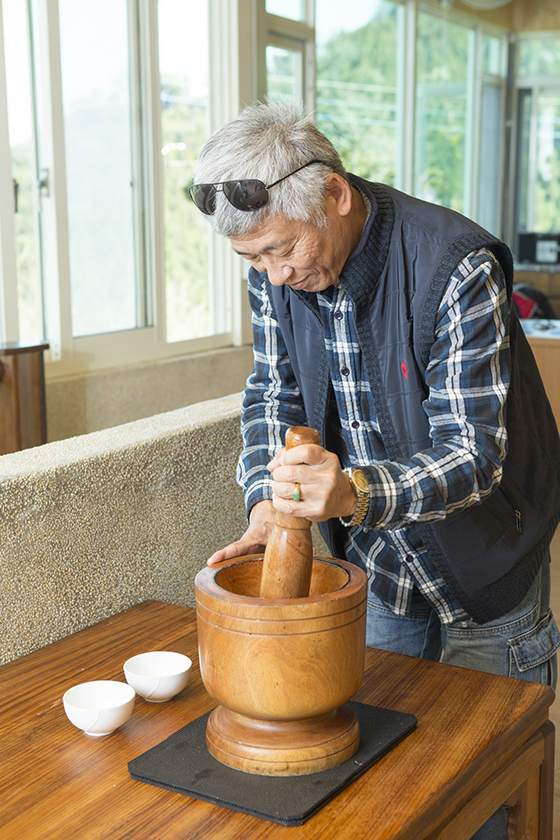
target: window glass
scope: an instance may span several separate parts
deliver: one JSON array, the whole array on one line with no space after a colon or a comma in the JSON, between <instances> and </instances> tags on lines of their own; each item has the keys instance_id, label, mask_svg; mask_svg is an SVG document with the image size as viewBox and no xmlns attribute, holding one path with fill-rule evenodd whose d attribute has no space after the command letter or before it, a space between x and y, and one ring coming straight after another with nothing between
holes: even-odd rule
<instances>
[{"instance_id":1,"label":"window glass","mask_svg":"<svg viewBox=\"0 0 560 840\"><path fill-rule=\"evenodd\" d=\"M305 0L266 0L266 10L268 13L300 21L305 20Z\"/></svg>"},{"instance_id":2,"label":"window glass","mask_svg":"<svg viewBox=\"0 0 560 840\"><path fill-rule=\"evenodd\" d=\"M295 98L300 99L302 95L302 56L300 50L294 50L268 45L266 49L267 83L267 94L270 99L275 100L286 98Z\"/></svg>"},{"instance_id":3,"label":"window glass","mask_svg":"<svg viewBox=\"0 0 560 840\"><path fill-rule=\"evenodd\" d=\"M98 0L94 3L77 3L73 0L59 0L63 99L65 130L73 335L82 336L137 327L134 221L132 192L134 181L132 168L127 16L127 0Z\"/></svg>"},{"instance_id":4,"label":"window glass","mask_svg":"<svg viewBox=\"0 0 560 840\"><path fill-rule=\"evenodd\" d=\"M502 107L502 87L491 85L484 85L482 89L480 151L478 181L478 210L476 221L482 226L497 236L500 235L497 197L500 193L501 149Z\"/></svg>"},{"instance_id":5,"label":"window glass","mask_svg":"<svg viewBox=\"0 0 560 840\"><path fill-rule=\"evenodd\" d=\"M518 181L518 232L537 233L560 232L560 89L520 90L519 112L520 116Z\"/></svg>"},{"instance_id":6,"label":"window glass","mask_svg":"<svg viewBox=\"0 0 560 840\"><path fill-rule=\"evenodd\" d=\"M26 0L13 0L2 4L5 39L5 53L8 107L8 123L14 185L17 285L20 341L42 341L43 333L39 248L39 218L37 213L36 178L36 155L35 151L31 64L27 23Z\"/></svg>"},{"instance_id":7,"label":"window glass","mask_svg":"<svg viewBox=\"0 0 560 840\"><path fill-rule=\"evenodd\" d=\"M537 131L535 196L534 217L534 232L560 232L560 89L540 91L537 103Z\"/></svg>"},{"instance_id":8,"label":"window glass","mask_svg":"<svg viewBox=\"0 0 560 840\"><path fill-rule=\"evenodd\" d=\"M520 41L519 56L519 76L538 75L549 75L560 74L560 38L554 38L535 38L523 39Z\"/></svg>"},{"instance_id":9,"label":"window glass","mask_svg":"<svg viewBox=\"0 0 560 840\"><path fill-rule=\"evenodd\" d=\"M464 176L466 163L465 152L467 109L467 88L470 33L468 29L421 11L418 15L415 162L415 194L419 197L454 209L460 212L464 211Z\"/></svg>"},{"instance_id":10,"label":"window glass","mask_svg":"<svg viewBox=\"0 0 560 840\"><path fill-rule=\"evenodd\" d=\"M533 194L533 185L529 175L530 171L530 151L532 96L530 90L521 90L519 94L518 117L518 143L517 166L517 206L518 230L523 233L532 230L532 213L529 219L529 208L532 203L529 196Z\"/></svg>"},{"instance_id":11,"label":"window glass","mask_svg":"<svg viewBox=\"0 0 560 840\"><path fill-rule=\"evenodd\" d=\"M327 135L339 152L347 170L369 179L394 185L396 176L397 134L397 49L398 5L387 0L348 0L342 4L336 0L318 0L316 28L317 48L317 126Z\"/></svg>"},{"instance_id":12,"label":"window glass","mask_svg":"<svg viewBox=\"0 0 560 840\"><path fill-rule=\"evenodd\" d=\"M185 340L208 335L213 332L210 309L211 301L209 284L208 249L209 224L190 200L188 193L193 167L207 134L208 86L208 40L207 3L203 0L158 0L158 13L161 114L161 134L164 187L165 269L167 341Z\"/></svg>"},{"instance_id":13,"label":"window glass","mask_svg":"<svg viewBox=\"0 0 560 840\"><path fill-rule=\"evenodd\" d=\"M502 68L502 43L501 39L484 34L482 36L482 69L483 73L495 75L500 75Z\"/></svg>"}]
</instances>

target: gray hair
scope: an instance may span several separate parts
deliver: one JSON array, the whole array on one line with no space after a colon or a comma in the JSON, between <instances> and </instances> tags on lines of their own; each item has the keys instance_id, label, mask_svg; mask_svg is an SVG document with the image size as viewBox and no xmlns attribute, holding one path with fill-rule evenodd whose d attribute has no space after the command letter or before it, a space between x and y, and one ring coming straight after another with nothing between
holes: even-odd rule
<instances>
[{"instance_id":1,"label":"gray hair","mask_svg":"<svg viewBox=\"0 0 560 840\"><path fill-rule=\"evenodd\" d=\"M218 129L204 144L194 168L194 183L215 183L244 178L255 178L269 185L311 160L317 159L325 163L308 166L271 189L268 202L263 208L253 211L240 211L232 206L220 191L216 197L216 211L209 219L215 230L223 236L241 237L250 234L270 215L279 215L291 220L311 223L321 229L327 225L324 203L329 173L335 172L348 181L347 174L337 152L331 143L318 129L299 103L284 101L249 106L235 119Z\"/></svg>"}]
</instances>

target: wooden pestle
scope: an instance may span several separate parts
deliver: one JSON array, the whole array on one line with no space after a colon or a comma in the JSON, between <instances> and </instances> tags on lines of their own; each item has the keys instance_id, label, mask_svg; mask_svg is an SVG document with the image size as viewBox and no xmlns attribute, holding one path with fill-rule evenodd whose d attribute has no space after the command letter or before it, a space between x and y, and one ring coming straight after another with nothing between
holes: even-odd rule
<instances>
[{"instance_id":1,"label":"wooden pestle","mask_svg":"<svg viewBox=\"0 0 560 840\"><path fill-rule=\"evenodd\" d=\"M313 547L310 529L312 523L304 518L281 513L277 511L275 517L275 527L268 541L264 555L260 591L260 597L268 599L286 599L307 597L309 593L313 558ZM320 444L320 432L308 427L301 426L288 428L285 441L286 450L302 444Z\"/></svg>"}]
</instances>

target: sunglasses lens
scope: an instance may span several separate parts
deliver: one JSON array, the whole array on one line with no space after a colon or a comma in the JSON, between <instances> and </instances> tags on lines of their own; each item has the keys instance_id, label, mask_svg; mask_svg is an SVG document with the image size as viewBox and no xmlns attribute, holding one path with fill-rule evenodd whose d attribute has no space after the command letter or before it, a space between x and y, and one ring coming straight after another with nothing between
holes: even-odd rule
<instances>
[{"instance_id":1,"label":"sunglasses lens","mask_svg":"<svg viewBox=\"0 0 560 840\"><path fill-rule=\"evenodd\" d=\"M224 182L223 187L224 193L229 202L237 209L245 211L255 210L265 206L268 201L268 191L265 185L260 180L247 179L243 180Z\"/></svg>"},{"instance_id":2,"label":"sunglasses lens","mask_svg":"<svg viewBox=\"0 0 560 840\"><path fill-rule=\"evenodd\" d=\"M203 185L192 185L189 190L191 198L198 209L203 213L207 215L213 215L215 211L216 201L216 188L211 184L207 184Z\"/></svg>"}]
</instances>

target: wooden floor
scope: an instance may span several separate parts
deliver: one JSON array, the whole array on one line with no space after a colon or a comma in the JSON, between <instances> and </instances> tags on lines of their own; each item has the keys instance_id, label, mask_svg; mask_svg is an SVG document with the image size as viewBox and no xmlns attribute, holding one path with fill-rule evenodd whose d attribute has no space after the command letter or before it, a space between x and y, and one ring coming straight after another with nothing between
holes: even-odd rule
<instances>
[{"instance_id":1,"label":"wooden floor","mask_svg":"<svg viewBox=\"0 0 560 840\"><path fill-rule=\"evenodd\" d=\"M560 840L560 680L559 680L557 697L550 711L550 716L556 728L555 786L554 823L553 840ZM560 627L560 527L556 533L551 547L552 565L551 606L557 622Z\"/></svg>"}]
</instances>

